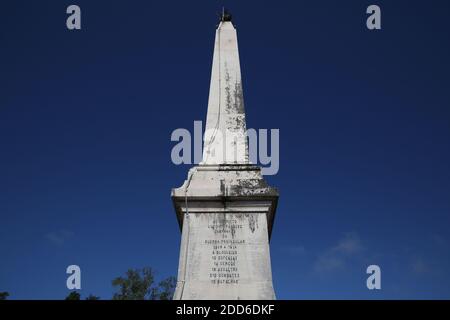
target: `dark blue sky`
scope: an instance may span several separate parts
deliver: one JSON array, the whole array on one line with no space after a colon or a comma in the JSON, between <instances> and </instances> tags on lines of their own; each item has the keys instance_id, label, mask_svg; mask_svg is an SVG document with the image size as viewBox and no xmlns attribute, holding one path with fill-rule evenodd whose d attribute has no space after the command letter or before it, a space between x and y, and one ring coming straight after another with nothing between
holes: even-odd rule
<instances>
[{"instance_id":1,"label":"dark blue sky","mask_svg":"<svg viewBox=\"0 0 450 320\"><path fill-rule=\"evenodd\" d=\"M153 266L161 277L177 274L180 234L170 198L170 188L180 186L186 177L189 165L174 166L170 159L170 134L175 128L193 129L193 120L205 120L217 13L224 3L232 11L238 32L248 126L254 128L280 128L280 173L266 179L281 192L271 244L273 276L278 299L331 298L450 298L450 72L450 28L448 24L450 4L447 0L419 1L201 1L14 1L1 1L0 12L0 291L9 291L12 299L59 299L67 296L65 267L78 263L82 270L82 296L92 293L107 299L112 296L111 280L133 267ZM382 291L374 292L366 289L366 266L377 263L382 269ZM382 30L374 32L365 28L366 7L377 3L382 9ZM82 31L66 30L66 6L77 3L82 9Z\"/></svg>"}]
</instances>

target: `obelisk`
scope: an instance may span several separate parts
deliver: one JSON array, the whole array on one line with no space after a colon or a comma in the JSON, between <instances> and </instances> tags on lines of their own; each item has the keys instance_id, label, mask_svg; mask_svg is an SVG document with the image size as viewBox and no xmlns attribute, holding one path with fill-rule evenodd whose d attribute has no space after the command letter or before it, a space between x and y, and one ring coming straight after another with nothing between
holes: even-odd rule
<instances>
[{"instance_id":1,"label":"obelisk","mask_svg":"<svg viewBox=\"0 0 450 320\"><path fill-rule=\"evenodd\" d=\"M261 174L260 168L249 162L245 115L238 48L236 31L231 21L231 15L224 11L216 31L206 126L203 150L203 160L199 165L190 169L187 179L181 187L172 190L172 198L180 227L182 231L177 285L174 299L275 299L275 294L273 289L269 242L277 204L278 194L277 190L267 185Z\"/></svg>"}]
</instances>

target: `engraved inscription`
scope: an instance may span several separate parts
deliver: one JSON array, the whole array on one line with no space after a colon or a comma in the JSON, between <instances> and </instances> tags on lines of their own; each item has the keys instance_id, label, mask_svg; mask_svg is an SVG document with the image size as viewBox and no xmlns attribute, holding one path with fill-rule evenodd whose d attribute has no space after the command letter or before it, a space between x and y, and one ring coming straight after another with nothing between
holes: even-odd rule
<instances>
[{"instance_id":1,"label":"engraved inscription","mask_svg":"<svg viewBox=\"0 0 450 320\"><path fill-rule=\"evenodd\" d=\"M209 246L211 254L210 259L210 269L209 278L212 284L223 285L238 284L240 278L238 262L239 253L242 245L245 245L245 240L237 238L238 231L243 228L242 223L237 219L231 215L217 215L215 219L212 219L208 225L208 229L210 229L214 235L214 239L205 239L205 244Z\"/></svg>"}]
</instances>

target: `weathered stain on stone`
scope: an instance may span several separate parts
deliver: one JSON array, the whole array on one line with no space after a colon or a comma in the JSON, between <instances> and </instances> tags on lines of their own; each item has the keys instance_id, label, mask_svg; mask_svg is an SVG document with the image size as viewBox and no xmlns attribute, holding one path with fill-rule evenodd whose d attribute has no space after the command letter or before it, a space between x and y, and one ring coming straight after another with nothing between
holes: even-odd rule
<instances>
[{"instance_id":1,"label":"weathered stain on stone","mask_svg":"<svg viewBox=\"0 0 450 320\"><path fill-rule=\"evenodd\" d=\"M232 239L236 238L235 237L236 231L236 226L233 224L231 224L230 227Z\"/></svg>"},{"instance_id":2,"label":"weathered stain on stone","mask_svg":"<svg viewBox=\"0 0 450 320\"><path fill-rule=\"evenodd\" d=\"M230 196L241 196L257 194L272 194L272 188L268 186L265 180L261 179L236 179L231 183L227 189L229 191L228 194Z\"/></svg>"},{"instance_id":3,"label":"weathered stain on stone","mask_svg":"<svg viewBox=\"0 0 450 320\"><path fill-rule=\"evenodd\" d=\"M235 118L236 125L236 129L243 129L245 130L246 125L245 120L245 116L241 115L237 115Z\"/></svg>"},{"instance_id":4,"label":"weathered stain on stone","mask_svg":"<svg viewBox=\"0 0 450 320\"><path fill-rule=\"evenodd\" d=\"M230 76L228 68L226 62L224 66L225 76L225 86L224 88L226 97L226 102L225 109L227 113L232 113L232 100L230 84Z\"/></svg>"},{"instance_id":5,"label":"weathered stain on stone","mask_svg":"<svg viewBox=\"0 0 450 320\"><path fill-rule=\"evenodd\" d=\"M243 93L242 86L241 82L237 80L235 83L234 94L234 108L236 112L243 114L246 112L244 112L244 108Z\"/></svg>"},{"instance_id":6,"label":"weathered stain on stone","mask_svg":"<svg viewBox=\"0 0 450 320\"><path fill-rule=\"evenodd\" d=\"M238 114L243 115L245 114L244 107L243 95L242 84L240 80L239 81L240 77L236 74L234 84L231 83L231 78L227 64L226 62L224 65L225 78L224 76L225 82L225 88L224 86L225 94L225 111L229 114ZM233 91L231 88L233 85Z\"/></svg>"},{"instance_id":7,"label":"weathered stain on stone","mask_svg":"<svg viewBox=\"0 0 450 320\"><path fill-rule=\"evenodd\" d=\"M258 215L256 214L247 214L246 217L248 217L249 229L250 229L253 234L257 228L258 230Z\"/></svg>"}]
</instances>

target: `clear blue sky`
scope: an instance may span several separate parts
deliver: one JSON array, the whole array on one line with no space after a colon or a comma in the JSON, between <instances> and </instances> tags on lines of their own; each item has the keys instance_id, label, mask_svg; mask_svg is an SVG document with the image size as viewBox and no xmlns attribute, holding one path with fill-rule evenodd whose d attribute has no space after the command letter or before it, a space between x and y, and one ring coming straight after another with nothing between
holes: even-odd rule
<instances>
[{"instance_id":1,"label":"clear blue sky","mask_svg":"<svg viewBox=\"0 0 450 320\"><path fill-rule=\"evenodd\" d=\"M281 192L271 244L273 276L278 299L330 298L450 298L450 85L449 2L445 0L421 1L201 1L75 1L7 1L0 6L0 291L9 291L12 299L59 299L67 296L65 268L70 264L79 264L82 270L82 295L94 294L108 300L112 295L111 280L131 268L152 266L161 278L177 273L180 234L170 198L170 188L182 185L189 167L172 165L170 133L178 127L193 129L193 120L205 120L206 114L216 17L224 3L232 11L238 32L248 127L280 129L280 172L267 180ZM74 2L82 9L82 30L74 32L65 29L66 7ZM382 31L370 32L365 27L367 5L376 3L382 8ZM382 269L382 290L377 292L366 290L366 266L377 263Z\"/></svg>"}]
</instances>

